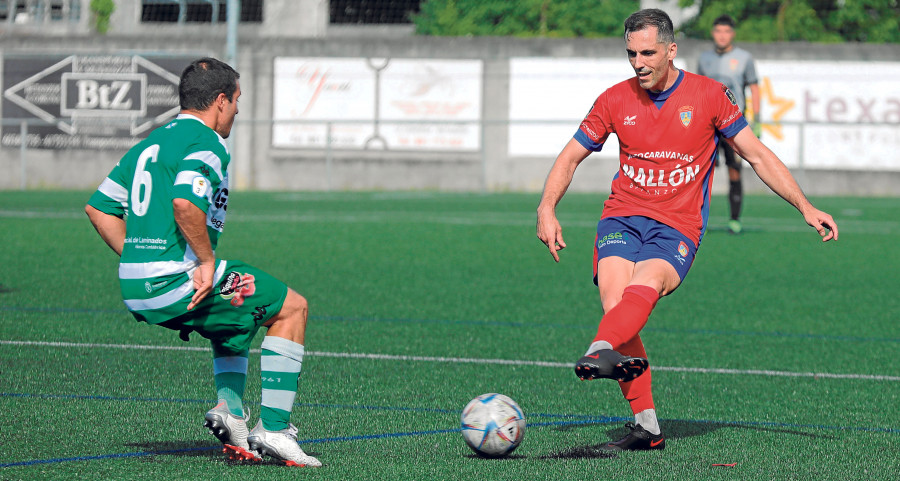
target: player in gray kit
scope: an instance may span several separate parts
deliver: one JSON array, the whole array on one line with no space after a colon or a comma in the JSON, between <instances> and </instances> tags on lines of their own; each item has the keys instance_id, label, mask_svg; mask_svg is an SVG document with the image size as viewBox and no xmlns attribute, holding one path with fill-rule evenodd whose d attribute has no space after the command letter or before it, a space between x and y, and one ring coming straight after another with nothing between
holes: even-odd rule
<instances>
[{"instance_id":1,"label":"player in gray kit","mask_svg":"<svg viewBox=\"0 0 900 481\"><path fill-rule=\"evenodd\" d=\"M722 83L731 90L750 124L754 133L759 137L760 98L756 68L751 54L745 50L735 46L733 42L735 35L735 23L732 17L726 14L719 17L714 21L711 33L713 38L715 49L702 52L698 64L698 73ZM720 136L719 145L725 157L729 175L729 184L730 220L728 224L729 231L734 234L740 233L742 229L740 218L742 202L741 159L737 158L731 146ZM751 91L752 115L746 110L745 90L748 86Z\"/></svg>"}]
</instances>

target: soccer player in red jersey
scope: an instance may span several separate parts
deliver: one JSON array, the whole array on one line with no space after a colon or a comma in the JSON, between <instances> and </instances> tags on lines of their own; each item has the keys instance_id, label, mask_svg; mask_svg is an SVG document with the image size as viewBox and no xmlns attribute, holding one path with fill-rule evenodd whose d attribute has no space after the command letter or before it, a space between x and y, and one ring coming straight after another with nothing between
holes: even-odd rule
<instances>
[{"instance_id":1,"label":"soccer player in red jersey","mask_svg":"<svg viewBox=\"0 0 900 481\"><path fill-rule=\"evenodd\" d=\"M673 292L687 275L706 228L709 211L711 186L719 132L770 188L796 208L825 241L838 239L838 228L832 216L813 207L779 157L761 143L748 126L732 93L719 82L675 68L673 61L677 53L673 25L667 14L660 9L645 9L632 14L625 22L626 54L637 76L606 89L597 99L572 140L562 150L549 173L537 213L537 237L546 245L555 261L559 262L558 251L566 247L555 209L570 184L577 166L593 151L599 151L610 134L616 134L620 148L620 167L612 182L610 196L604 204L594 248L594 280L598 287L604 312L594 341L575 365L576 375L584 380L604 378L616 379L636 418L629 435L604 447L611 450L662 449L665 445L653 404L649 363L639 335L658 299Z\"/></svg>"}]
</instances>

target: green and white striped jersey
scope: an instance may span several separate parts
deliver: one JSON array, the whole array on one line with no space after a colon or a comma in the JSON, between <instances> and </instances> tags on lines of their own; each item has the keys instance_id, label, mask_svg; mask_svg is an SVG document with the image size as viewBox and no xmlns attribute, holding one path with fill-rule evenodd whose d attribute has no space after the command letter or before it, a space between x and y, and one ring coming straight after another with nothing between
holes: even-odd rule
<instances>
[{"instance_id":1,"label":"green and white striped jersey","mask_svg":"<svg viewBox=\"0 0 900 481\"><path fill-rule=\"evenodd\" d=\"M199 262L175 223L172 202L175 198L187 199L207 213L207 227L214 250L225 223L228 195L227 167L231 159L224 139L194 116L181 114L173 121L156 129L145 139L128 151L89 200L89 204L102 212L126 218L126 236L119 266L119 278L124 301L129 310L141 314L148 323L160 323L172 316L165 309L193 294L192 275ZM218 283L225 269L225 261L217 261L214 285Z\"/></svg>"}]
</instances>

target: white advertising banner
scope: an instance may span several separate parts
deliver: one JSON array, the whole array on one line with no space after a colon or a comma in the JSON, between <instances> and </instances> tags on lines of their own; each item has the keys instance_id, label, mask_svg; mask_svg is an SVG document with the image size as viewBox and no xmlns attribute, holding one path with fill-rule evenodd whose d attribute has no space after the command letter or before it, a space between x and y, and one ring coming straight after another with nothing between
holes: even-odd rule
<instances>
[{"instance_id":1,"label":"white advertising banner","mask_svg":"<svg viewBox=\"0 0 900 481\"><path fill-rule=\"evenodd\" d=\"M763 140L788 166L815 169L881 170L900 170L900 103L900 62L757 61L762 101ZM603 90L634 75L626 59L588 59L512 58L510 62L510 130L508 150L510 156L555 156L573 135L595 99ZM615 157L618 147L612 135L601 153L592 154ZM685 68L685 64L676 60L676 67Z\"/></svg>"},{"instance_id":2,"label":"white advertising banner","mask_svg":"<svg viewBox=\"0 0 900 481\"><path fill-rule=\"evenodd\" d=\"M324 148L327 144L327 122L332 121L331 140L333 148L474 151L481 148L480 125L482 106L482 61L411 59L275 58L274 71L273 116L276 121L273 131L273 146L289 148Z\"/></svg>"},{"instance_id":3,"label":"white advertising banner","mask_svg":"<svg viewBox=\"0 0 900 481\"><path fill-rule=\"evenodd\" d=\"M849 170L900 170L900 89L900 62L757 61L757 71L760 78L763 130L762 140L788 165L814 169Z\"/></svg>"},{"instance_id":4,"label":"white advertising banner","mask_svg":"<svg viewBox=\"0 0 900 481\"><path fill-rule=\"evenodd\" d=\"M510 59L510 87L509 116L510 122L508 152L511 157L532 156L556 156L573 136L596 99L604 90L635 75L623 50L621 58L592 59L588 58L568 58L564 59L527 57ZM618 143L615 136L610 136L602 151L594 154L609 157L618 157ZM675 64L683 68L679 59Z\"/></svg>"}]
</instances>

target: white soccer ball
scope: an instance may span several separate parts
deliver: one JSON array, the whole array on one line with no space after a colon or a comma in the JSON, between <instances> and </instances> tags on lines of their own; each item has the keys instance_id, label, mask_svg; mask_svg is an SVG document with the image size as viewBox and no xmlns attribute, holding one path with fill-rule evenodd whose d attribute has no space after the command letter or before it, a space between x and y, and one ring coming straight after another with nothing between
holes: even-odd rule
<instances>
[{"instance_id":1,"label":"white soccer ball","mask_svg":"<svg viewBox=\"0 0 900 481\"><path fill-rule=\"evenodd\" d=\"M515 401L505 395L496 393L487 393L472 399L463 410L461 416L461 432L468 446L480 456L492 458L504 457L517 448L522 441L524 436L526 423L524 413Z\"/></svg>"}]
</instances>

